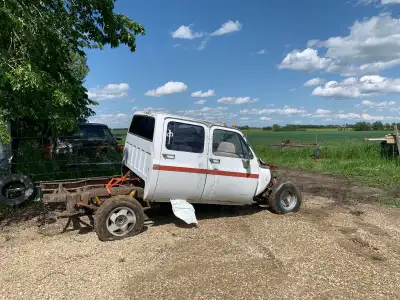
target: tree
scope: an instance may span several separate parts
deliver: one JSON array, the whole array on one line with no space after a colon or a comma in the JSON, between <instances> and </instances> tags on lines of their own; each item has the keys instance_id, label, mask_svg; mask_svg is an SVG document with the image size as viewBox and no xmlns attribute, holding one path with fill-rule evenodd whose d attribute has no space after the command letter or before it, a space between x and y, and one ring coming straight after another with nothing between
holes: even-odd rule
<instances>
[{"instance_id":1,"label":"tree","mask_svg":"<svg viewBox=\"0 0 400 300\"><path fill-rule=\"evenodd\" d=\"M380 131L384 130L384 126L382 122L381 121L377 121L373 123L372 126L372 130L376 131Z\"/></svg>"},{"instance_id":2,"label":"tree","mask_svg":"<svg viewBox=\"0 0 400 300\"><path fill-rule=\"evenodd\" d=\"M87 97L87 90L82 86L88 71L84 49L89 48L102 48L108 44L113 48L123 44L127 45L133 53L136 49L136 35L145 33L144 27L123 15L113 12L115 0L0 0L0 126L8 121L25 120L43 127L51 127L53 132L69 130L79 121L86 119L94 113L90 106L98 104ZM7 134L0 129L0 139L7 140Z\"/></svg>"},{"instance_id":3,"label":"tree","mask_svg":"<svg viewBox=\"0 0 400 300\"><path fill-rule=\"evenodd\" d=\"M370 131L371 129L371 124L366 122L357 122L354 126L354 131Z\"/></svg>"},{"instance_id":4,"label":"tree","mask_svg":"<svg viewBox=\"0 0 400 300\"><path fill-rule=\"evenodd\" d=\"M277 124L273 124L272 129L274 131L280 131L281 128L280 125Z\"/></svg>"}]
</instances>

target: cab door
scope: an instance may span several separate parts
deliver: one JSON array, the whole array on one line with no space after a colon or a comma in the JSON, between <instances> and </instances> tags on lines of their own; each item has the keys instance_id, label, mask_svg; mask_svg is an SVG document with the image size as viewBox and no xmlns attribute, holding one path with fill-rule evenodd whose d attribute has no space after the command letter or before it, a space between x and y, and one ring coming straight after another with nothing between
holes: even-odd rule
<instances>
[{"instance_id":1,"label":"cab door","mask_svg":"<svg viewBox=\"0 0 400 300\"><path fill-rule=\"evenodd\" d=\"M194 202L198 202L201 198L205 185L207 173L207 155L208 149L205 142L208 138L208 128L204 125L199 123L169 118L164 122L163 139L159 164L153 168L159 171L158 179L155 192L153 199L157 201L163 200L166 201L172 199L183 199Z\"/></svg>"},{"instance_id":2,"label":"cab door","mask_svg":"<svg viewBox=\"0 0 400 300\"><path fill-rule=\"evenodd\" d=\"M222 127L212 127L210 134L212 141L209 146L208 172L204 192L202 198L203 202L222 202L242 204L252 202L258 185L258 164L248 145L242 135L237 131Z\"/></svg>"}]
</instances>

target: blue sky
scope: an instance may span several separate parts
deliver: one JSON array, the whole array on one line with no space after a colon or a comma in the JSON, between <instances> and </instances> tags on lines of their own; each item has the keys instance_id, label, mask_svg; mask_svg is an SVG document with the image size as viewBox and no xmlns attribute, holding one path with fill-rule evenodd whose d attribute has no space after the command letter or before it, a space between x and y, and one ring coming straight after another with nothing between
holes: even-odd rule
<instances>
[{"instance_id":1,"label":"blue sky","mask_svg":"<svg viewBox=\"0 0 400 300\"><path fill-rule=\"evenodd\" d=\"M113 128L128 126L133 113L140 110L166 111L176 114L239 125L262 126L274 124L340 124L367 121L399 122L400 102L398 98L400 90L400 0L258 0L240 1L204 0L200 1L174 0L158 0L140 1L118 0L115 7L116 12L122 13L141 23L146 28L146 35L137 37L137 51L132 54L125 45L116 49L92 50L87 51L90 71L85 84L88 90L89 97L100 102L95 108L96 114L90 121L104 123Z\"/></svg>"}]
</instances>

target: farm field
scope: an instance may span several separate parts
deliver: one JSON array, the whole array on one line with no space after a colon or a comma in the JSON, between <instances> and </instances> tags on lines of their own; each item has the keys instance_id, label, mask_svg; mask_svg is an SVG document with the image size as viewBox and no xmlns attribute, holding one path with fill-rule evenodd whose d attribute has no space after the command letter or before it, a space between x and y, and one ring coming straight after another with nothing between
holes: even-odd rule
<instances>
[{"instance_id":1,"label":"farm field","mask_svg":"<svg viewBox=\"0 0 400 300\"><path fill-rule=\"evenodd\" d=\"M342 131L326 129L321 130L317 129L301 131L280 131L276 132L257 130L251 130L243 131L246 135L248 139L253 146L264 146L278 143L289 138L294 143L317 143L321 144L333 141L355 141L364 142L364 138L381 137L391 132L387 131L349 131L351 130Z\"/></svg>"},{"instance_id":2,"label":"farm field","mask_svg":"<svg viewBox=\"0 0 400 300\"><path fill-rule=\"evenodd\" d=\"M316 172L337 174L342 175L349 179L371 187L386 188L393 191L393 197L400 197L400 165L398 161L391 159L382 159L380 146L379 142L365 142L364 138L382 137L386 134L392 133L388 131L355 131L347 130L341 131L329 129L317 129L302 131L281 131L275 132L252 129L243 131L252 146L259 157L269 163L273 163L282 166ZM303 148L283 147L285 148L271 146L288 140L294 144L298 143L303 144L317 144L321 150L321 158L318 162L312 161L312 155L317 146L312 146ZM121 143L123 145L127 129L113 129L114 134L123 138Z\"/></svg>"},{"instance_id":3,"label":"farm field","mask_svg":"<svg viewBox=\"0 0 400 300\"><path fill-rule=\"evenodd\" d=\"M364 138L382 137L391 132L387 131L370 131L366 132L348 131L320 131L274 132L267 132L252 130L246 132L248 139L259 157L268 162L283 166L311 171L326 173L339 174L344 176L351 180L373 187L386 188L392 191L392 195L396 198L400 196L399 192L400 180L400 166L399 161L392 159L382 159L381 154L380 142L365 142ZM321 159L317 162L312 160L312 155L317 146L301 148L285 147L271 147L270 145L276 144L288 139L293 143L315 143L320 147L321 153Z\"/></svg>"}]
</instances>

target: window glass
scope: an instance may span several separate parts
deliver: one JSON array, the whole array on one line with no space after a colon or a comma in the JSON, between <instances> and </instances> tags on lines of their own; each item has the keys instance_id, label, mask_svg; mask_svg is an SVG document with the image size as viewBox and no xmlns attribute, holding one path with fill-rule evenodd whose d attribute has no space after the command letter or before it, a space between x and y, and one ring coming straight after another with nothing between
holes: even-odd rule
<instances>
[{"instance_id":1,"label":"window glass","mask_svg":"<svg viewBox=\"0 0 400 300\"><path fill-rule=\"evenodd\" d=\"M221 156L239 158L245 158L245 152L244 154L242 143L239 134L235 132L217 129L213 133L213 154L217 156Z\"/></svg>"},{"instance_id":2,"label":"window glass","mask_svg":"<svg viewBox=\"0 0 400 300\"><path fill-rule=\"evenodd\" d=\"M104 133L108 141L113 141L115 140L114 137L110 131L108 127L103 127Z\"/></svg>"},{"instance_id":3,"label":"window glass","mask_svg":"<svg viewBox=\"0 0 400 300\"><path fill-rule=\"evenodd\" d=\"M105 140L106 138L106 136L103 129L103 126L89 125L81 125L79 129L80 129L80 137L88 140Z\"/></svg>"},{"instance_id":4,"label":"window glass","mask_svg":"<svg viewBox=\"0 0 400 300\"><path fill-rule=\"evenodd\" d=\"M203 127L194 125L177 122L172 121L168 123L166 135L166 147L168 150L188 152L197 153L202 153L204 149L205 133Z\"/></svg>"},{"instance_id":5,"label":"window glass","mask_svg":"<svg viewBox=\"0 0 400 300\"><path fill-rule=\"evenodd\" d=\"M246 158L252 159L254 158L249 146L242 136L239 136L242 146L245 157Z\"/></svg>"},{"instance_id":6,"label":"window glass","mask_svg":"<svg viewBox=\"0 0 400 300\"><path fill-rule=\"evenodd\" d=\"M152 117L139 115L135 115L132 120L129 130L129 133L133 134L153 142L154 129L155 123L155 119Z\"/></svg>"}]
</instances>

